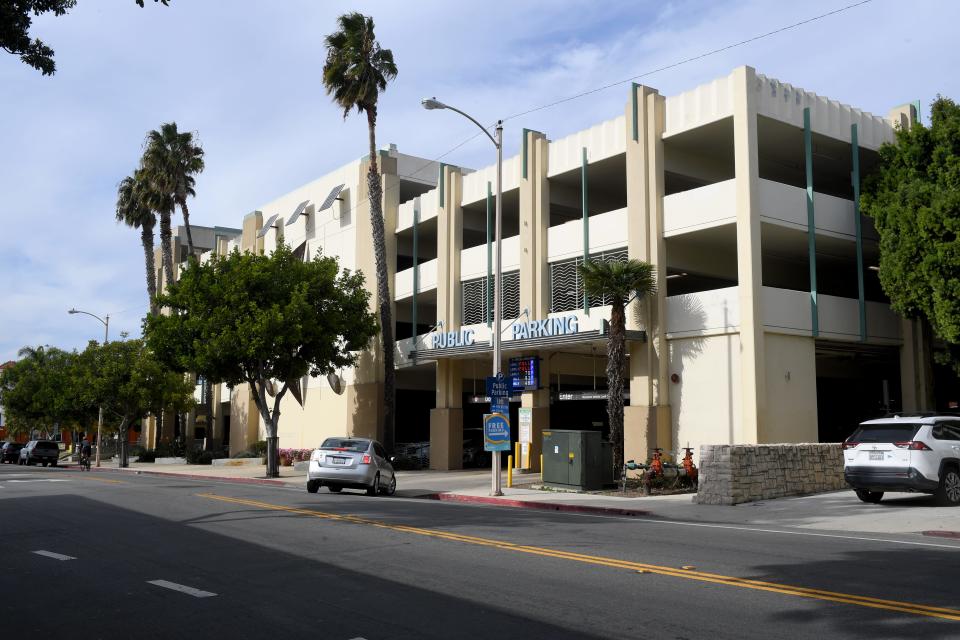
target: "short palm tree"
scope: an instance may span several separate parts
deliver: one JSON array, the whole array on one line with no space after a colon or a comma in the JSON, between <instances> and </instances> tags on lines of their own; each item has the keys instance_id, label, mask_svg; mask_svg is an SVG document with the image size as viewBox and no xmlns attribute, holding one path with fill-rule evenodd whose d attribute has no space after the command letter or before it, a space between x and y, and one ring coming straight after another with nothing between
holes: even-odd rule
<instances>
[{"instance_id":1,"label":"short palm tree","mask_svg":"<svg viewBox=\"0 0 960 640\"><path fill-rule=\"evenodd\" d=\"M619 477L622 472L624 459L624 435L623 374L626 362L625 339L626 324L625 319L625 306L633 294L640 298L653 294L656 290L654 267L644 261L630 260L625 262L586 260L578 269L586 294L592 297L608 297L611 301L611 313L607 349L608 362L606 370L608 390L607 409L610 428L610 438L613 444L613 465L615 477Z\"/></svg>"},{"instance_id":2,"label":"short palm tree","mask_svg":"<svg viewBox=\"0 0 960 640\"><path fill-rule=\"evenodd\" d=\"M375 134L379 94L386 89L388 81L397 76L397 68L391 51L380 46L375 37L373 19L353 11L338 18L338 30L326 37L327 58L323 68L323 82L327 92L342 110L345 119L353 109L367 114L369 151L368 196L373 232L378 300L384 362L384 445L391 452L394 444L395 399L394 338L386 256L385 230L382 209L382 185L379 171Z\"/></svg>"},{"instance_id":3,"label":"short palm tree","mask_svg":"<svg viewBox=\"0 0 960 640\"><path fill-rule=\"evenodd\" d=\"M186 198L195 196L195 176L204 170L204 153L192 132L179 132L175 122L163 124L159 130L152 130L147 134L143 163L155 188L162 193L170 195L174 204L180 208L186 231L189 257L195 257Z\"/></svg>"},{"instance_id":4,"label":"short palm tree","mask_svg":"<svg viewBox=\"0 0 960 640\"><path fill-rule=\"evenodd\" d=\"M157 288L154 255L154 238L153 234L156 221L154 212L147 203L146 194L147 186L143 169L137 169L132 176L125 177L119 184L116 207L116 219L130 227L140 229L142 246L144 251L147 289L150 307L150 313L155 315L158 311L156 299L157 295Z\"/></svg>"}]
</instances>

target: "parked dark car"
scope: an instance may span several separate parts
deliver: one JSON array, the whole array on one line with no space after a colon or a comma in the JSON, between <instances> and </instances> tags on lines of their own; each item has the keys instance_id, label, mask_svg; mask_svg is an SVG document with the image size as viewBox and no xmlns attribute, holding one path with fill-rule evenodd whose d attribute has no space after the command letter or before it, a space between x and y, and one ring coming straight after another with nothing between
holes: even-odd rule
<instances>
[{"instance_id":1,"label":"parked dark car","mask_svg":"<svg viewBox=\"0 0 960 640\"><path fill-rule=\"evenodd\" d=\"M60 449L57 442L46 440L35 440L27 443L19 453L19 460L20 464L30 465L40 463L45 467L49 465L56 466L59 458Z\"/></svg>"},{"instance_id":2,"label":"parked dark car","mask_svg":"<svg viewBox=\"0 0 960 640\"><path fill-rule=\"evenodd\" d=\"M17 463L19 458L19 452L24 447L24 443L6 442L0 448L0 463Z\"/></svg>"}]
</instances>

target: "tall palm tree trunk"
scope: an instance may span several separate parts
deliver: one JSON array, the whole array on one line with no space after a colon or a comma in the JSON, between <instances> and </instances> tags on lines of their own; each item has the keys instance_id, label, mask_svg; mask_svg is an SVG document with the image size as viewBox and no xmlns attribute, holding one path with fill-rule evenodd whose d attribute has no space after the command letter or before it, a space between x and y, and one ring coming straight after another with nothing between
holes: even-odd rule
<instances>
[{"instance_id":1,"label":"tall palm tree trunk","mask_svg":"<svg viewBox=\"0 0 960 640\"><path fill-rule=\"evenodd\" d=\"M188 250L188 256L191 258L195 257L190 224L188 207L186 202L186 198L179 199L178 203L181 209L185 229L187 238Z\"/></svg>"},{"instance_id":2,"label":"tall palm tree trunk","mask_svg":"<svg viewBox=\"0 0 960 640\"><path fill-rule=\"evenodd\" d=\"M368 122L370 162L368 176L368 187L373 235L379 310L381 329L384 370L384 406L383 443L388 452L393 452L395 441L395 378L394 355L394 336L392 322L391 300L388 277L384 222L382 210L382 184L377 161L375 135L376 118L377 112L376 107L366 108Z\"/></svg>"},{"instance_id":3,"label":"tall palm tree trunk","mask_svg":"<svg viewBox=\"0 0 960 640\"><path fill-rule=\"evenodd\" d=\"M606 372L608 384L608 392L607 409L610 426L610 438L612 443L613 465L615 477L622 473L624 458L624 419L623 396L623 373L625 357L625 319L624 300L616 295L612 302L610 324L610 333L607 352L608 358Z\"/></svg>"},{"instance_id":4,"label":"tall palm tree trunk","mask_svg":"<svg viewBox=\"0 0 960 640\"><path fill-rule=\"evenodd\" d=\"M145 260L146 282L151 315L156 315L158 312L158 306L156 301L157 295L157 286L155 268L153 231L153 225L141 225L141 237Z\"/></svg>"},{"instance_id":5,"label":"tall palm tree trunk","mask_svg":"<svg viewBox=\"0 0 960 640\"><path fill-rule=\"evenodd\" d=\"M173 260L172 237L170 213L160 213L160 236L162 255L162 265L165 276L167 288L173 284Z\"/></svg>"}]
</instances>

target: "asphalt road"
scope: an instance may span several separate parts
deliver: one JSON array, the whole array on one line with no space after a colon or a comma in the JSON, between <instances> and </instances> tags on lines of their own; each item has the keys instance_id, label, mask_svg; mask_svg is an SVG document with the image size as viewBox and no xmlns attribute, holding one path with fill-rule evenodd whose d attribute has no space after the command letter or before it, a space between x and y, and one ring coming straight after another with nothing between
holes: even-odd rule
<instances>
[{"instance_id":1,"label":"asphalt road","mask_svg":"<svg viewBox=\"0 0 960 640\"><path fill-rule=\"evenodd\" d=\"M315 638L319 639L482 638L960 638L960 541L911 535L872 536L835 532L765 529L561 513L327 492L313 495L288 488L4 465L0 470L0 631L10 638Z\"/></svg>"}]
</instances>

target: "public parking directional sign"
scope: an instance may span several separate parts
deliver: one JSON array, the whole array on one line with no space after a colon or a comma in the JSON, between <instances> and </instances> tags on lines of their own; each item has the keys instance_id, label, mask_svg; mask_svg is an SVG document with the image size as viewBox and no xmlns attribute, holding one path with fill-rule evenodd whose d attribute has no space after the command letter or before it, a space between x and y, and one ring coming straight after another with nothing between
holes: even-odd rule
<instances>
[{"instance_id":1,"label":"public parking directional sign","mask_svg":"<svg viewBox=\"0 0 960 640\"><path fill-rule=\"evenodd\" d=\"M511 451L511 443L509 418L502 413L484 414L484 450L492 452L499 451Z\"/></svg>"},{"instance_id":2,"label":"public parking directional sign","mask_svg":"<svg viewBox=\"0 0 960 640\"><path fill-rule=\"evenodd\" d=\"M487 395L493 400L496 398L509 398L510 394L510 380L504 377L501 372L496 376L488 376L486 379L486 387Z\"/></svg>"}]
</instances>

